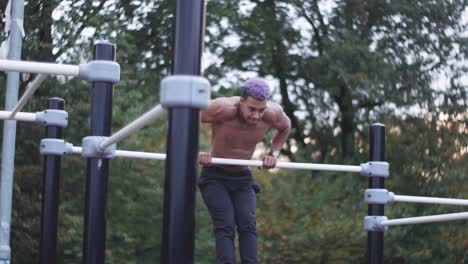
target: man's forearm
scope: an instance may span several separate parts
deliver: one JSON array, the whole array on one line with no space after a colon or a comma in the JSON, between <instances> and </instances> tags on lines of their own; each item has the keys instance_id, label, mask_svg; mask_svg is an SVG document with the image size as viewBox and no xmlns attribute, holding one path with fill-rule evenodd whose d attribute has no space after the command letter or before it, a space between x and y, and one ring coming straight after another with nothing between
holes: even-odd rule
<instances>
[{"instance_id":1,"label":"man's forearm","mask_svg":"<svg viewBox=\"0 0 468 264\"><path fill-rule=\"evenodd\" d=\"M271 142L270 151L280 151L281 149L288 137L290 129L285 129L281 131L277 131L275 135L273 137Z\"/></svg>"}]
</instances>

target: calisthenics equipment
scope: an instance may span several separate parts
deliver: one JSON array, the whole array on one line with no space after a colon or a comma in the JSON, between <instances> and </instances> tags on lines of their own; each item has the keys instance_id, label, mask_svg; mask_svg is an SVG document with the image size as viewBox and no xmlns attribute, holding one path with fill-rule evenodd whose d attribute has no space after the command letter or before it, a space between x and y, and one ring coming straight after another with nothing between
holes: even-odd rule
<instances>
[{"instance_id":1,"label":"calisthenics equipment","mask_svg":"<svg viewBox=\"0 0 468 264\"><path fill-rule=\"evenodd\" d=\"M56 109L49 109L35 113L21 112L16 112L13 117L12 114L14 112L6 111L0 111L0 120L14 120L28 122L33 122L43 126L52 125L60 126L62 127L66 127L68 122L68 113L62 110Z\"/></svg>"},{"instance_id":2,"label":"calisthenics equipment","mask_svg":"<svg viewBox=\"0 0 468 264\"><path fill-rule=\"evenodd\" d=\"M99 97L105 96L107 100L112 93L112 85L120 80L120 66L115 61L115 46L109 43L99 42L95 45L94 54L94 61L79 65L72 65L36 62L31 62L16 60L0 60L0 70L8 72L23 72L40 74L28 86L22 98L17 102L12 111L0 111L0 119L33 122L46 126L47 130L57 131L58 127L66 127L68 120L68 114L56 105L55 109L50 109L35 113L24 113L18 111L23 107L34 92L45 79L47 75L60 75L78 77L92 83L92 112L98 116L102 115L105 121L91 117L91 136L107 136L110 132L110 124L111 100L102 102ZM101 170L101 162L93 157L88 157L88 188L86 202L84 240L83 249L84 263L104 263L105 219L105 199L101 199L102 190L107 190L107 170ZM43 210L41 232L41 242L40 263L55 263L56 257L56 234L50 226L56 225L58 205L55 193L51 193L56 189L46 186L56 186L54 179L58 177L56 169L50 169L45 165L44 179ZM0 261L9 261L10 256L9 241L3 238L9 235L9 227L10 223L2 220L0 252ZM1 215L9 215L11 210L3 210L12 202L5 199L1 199L2 206ZM50 164L49 160L53 160L59 155L46 155L46 164ZM2 195L4 188L2 176ZM49 172L55 175L48 175ZM4 202L7 206L3 206Z\"/></svg>"},{"instance_id":3,"label":"calisthenics equipment","mask_svg":"<svg viewBox=\"0 0 468 264\"><path fill-rule=\"evenodd\" d=\"M281 162L277 162L275 168L286 169L299 169L319 171L344 172L359 173L364 176L370 176L387 177L389 173L389 166L387 162L369 162L358 165L319 164L313 163ZM62 140L43 139L41 142L41 154L54 154L59 155L60 153L67 154L79 154L83 155L83 148L74 146L73 145ZM111 149L107 152L103 149L103 153L108 153L109 158L119 157L128 158L163 160L167 158L166 154L160 153L143 152ZM237 159L219 158L213 157L209 163L221 165L229 165L248 166L261 167L264 163L260 160L249 160ZM103 143L96 142L98 147Z\"/></svg>"},{"instance_id":4,"label":"calisthenics equipment","mask_svg":"<svg viewBox=\"0 0 468 264\"><path fill-rule=\"evenodd\" d=\"M38 73L37 74L55 75L77 77L92 82L104 81L113 83L117 83L120 79L120 65L113 61L97 60L84 64L77 65L52 63L36 62L27 61L5 60L0 60L0 71L9 72Z\"/></svg>"},{"instance_id":5,"label":"calisthenics equipment","mask_svg":"<svg viewBox=\"0 0 468 264\"><path fill-rule=\"evenodd\" d=\"M395 203L398 202L406 202L430 204L464 206L468 206L468 200L466 199L443 198L435 197L414 196L402 195L397 195L385 189L367 189L364 194L364 201L368 204L378 204L382 205ZM389 226L403 225L449 221L461 220L468 219L468 212L461 212L457 213L412 217L395 219L389 219L385 216L366 216L364 219L364 226L367 231L383 231L387 230Z\"/></svg>"}]
</instances>

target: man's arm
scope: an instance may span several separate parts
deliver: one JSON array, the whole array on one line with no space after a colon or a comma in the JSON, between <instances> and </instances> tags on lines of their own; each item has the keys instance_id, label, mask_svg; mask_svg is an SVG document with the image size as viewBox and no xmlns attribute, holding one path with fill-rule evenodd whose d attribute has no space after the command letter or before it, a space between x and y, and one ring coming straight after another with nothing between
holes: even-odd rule
<instances>
[{"instance_id":1,"label":"man's arm","mask_svg":"<svg viewBox=\"0 0 468 264\"><path fill-rule=\"evenodd\" d=\"M287 139L290 131L291 129L291 122L290 120L280 107L277 108L279 108L276 112L276 119L274 123L273 121L273 128L276 129L272 139L270 148L270 152L279 151L280 151L282 147Z\"/></svg>"},{"instance_id":2,"label":"man's arm","mask_svg":"<svg viewBox=\"0 0 468 264\"><path fill-rule=\"evenodd\" d=\"M274 112L274 116L272 126L275 130L271 143L269 154L262 158L263 164L262 168L267 169L275 168L279 152L287 139L291 128L291 124L290 120L284 112L280 106L275 106Z\"/></svg>"}]
</instances>

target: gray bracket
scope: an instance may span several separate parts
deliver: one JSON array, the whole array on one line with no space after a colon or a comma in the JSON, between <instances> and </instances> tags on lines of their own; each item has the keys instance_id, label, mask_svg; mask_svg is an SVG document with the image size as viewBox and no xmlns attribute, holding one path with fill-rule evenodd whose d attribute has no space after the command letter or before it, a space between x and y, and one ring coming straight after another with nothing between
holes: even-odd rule
<instances>
[{"instance_id":1,"label":"gray bracket","mask_svg":"<svg viewBox=\"0 0 468 264\"><path fill-rule=\"evenodd\" d=\"M388 162L376 161L369 161L371 162L364 163L359 166L361 166L361 170L360 174L363 176L370 177L382 177L387 178L389 175L389 164Z\"/></svg>"},{"instance_id":2,"label":"gray bracket","mask_svg":"<svg viewBox=\"0 0 468 264\"><path fill-rule=\"evenodd\" d=\"M40 150L40 154L43 155L56 155L63 156L61 155L69 154L73 152L73 145L70 143L65 142L64 140L60 139L59 139L46 138L41 140Z\"/></svg>"},{"instance_id":3,"label":"gray bracket","mask_svg":"<svg viewBox=\"0 0 468 264\"><path fill-rule=\"evenodd\" d=\"M67 127L68 123L68 114L66 111L53 109L49 109L41 112L36 112L36 118L35 122L41 125L42 126L54 126Z\"/></svg>"},{"instance_id":4,"label":"gray bracket","mask_svg":"<svg viewBox=\"0 0 468 264\"><path fill-rule=\"evenodd\" d=\"M120 81L120 66L118 63L111 61L96 60L85 64L79 64L79 77L84 80L92 82L100 81L116 83Z\"/></svg>"},{"instance_id":5,"label":"gray bracket","mask_svg":"<svg viewBox=\"0 0 468 264\"><path fill-rule=\"evenodd\" d=\"M103 141L107 139L109 137L99 136L89 136L82 139L82 156L88 158L105 158L110 159L115 157L116 149L116 144L111 145L111 146L106 149L101 149L100 145Z\"/></svg>"},{"instance_id":6,"label":"gray bracket","mask_svg":"<svg viewBox=\"0 0 468 264\"><path fill-rule=\"evenodd\" d=\"M364 199L367 204L386 204L393 203L394 201L394 193L389 191L385 189L367 189L364 195Z\"/></svg>"},{"instance_id":7,"label":"gray bracket","mask_svg":"<svg viewBox=\"0 0 468 264\"><path fill-rule=\"evenodd\" d=\"M384 220L388 220L389 219L385 216L365 216L364 221L364 227L366 231L384 231L388 230L388 226L385 226L380 223Z\"/></svg>"},{"instance_id":8,"label":"gray bracket","mask_svg":"<svg viewBox=\"0 0 468 264\"><path fill-rule=\"evenodd\" d=\"M210 100L210 84L207 79L199 76L183 75L172 75L164 78L161 83L160 101L162 106L166 108L175 107L189 107L201 109L207 108Z\"/></svg>"}]
</instances>

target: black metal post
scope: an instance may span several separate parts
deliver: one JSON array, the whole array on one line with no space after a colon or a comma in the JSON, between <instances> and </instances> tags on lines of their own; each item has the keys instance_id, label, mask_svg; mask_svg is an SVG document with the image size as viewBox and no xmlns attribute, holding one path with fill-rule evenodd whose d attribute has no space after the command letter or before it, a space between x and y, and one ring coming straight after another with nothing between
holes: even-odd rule
<instances>
[{"instance_id":1,"label":"black metal post","mask_svg":"<svg viewBox=\"0 0 468 264\"><path fill-rule=\"evenodd\" d=\"M56 264L57 233L58 215L59 193L59 184L61 165L61 155L44 155L43 170L42 206L41 217L40 257L38 262L41 264ZM50 125L52 126L46 126L45 138L63 139L62 132L62 127ZM64 110L64 100L60 98L55 97L48 100L47 109L53 109Z\"/></svg>"},{"instance_id":2,"label":"black metal post","mask_svg":"<svg viewBox=\"0 0 468 264\"><path fill-rule=\"evenodd\" d=\"M83 248L83 264L104 264L105 254L106 224L106 204L108 183L109 167L109 159L101 158L87 158L87 167L85 217ZM91 90L90 136L110 136L111 129L113 84L109 82L93 82ZM116 49L114 44L107 43L99 43L94 46L93 59L114 61Z\"/></svg>"},{"instance_id":3,"label":"black metal post","mask_svg":"<svg viewBox=\"0 0 468 264\"><path fill-rule=\"evenodd\" d=\"M370 142L369 161L385 161L385 125L378 123L371 125L370 132ZM368 246L367 250L368 254L368 264L382 264L383 260L384 232L382 231L368 231ZM385 179L382 177L369 177L369 189L374 188L383 189L385 186ZM384 205L370 204L368 206L368 215L383 216L384 214Z\"/></svg>"},{"instance_id":4,"label":"black metal post","mask_svg":"<svg viewBox=\"0 0 468 264\"><path fill-rule=\"evenodd\" d=\"M194 108L183 107L170 109L169 118L169 125L167 141L167 151L164 201L164 210L161 263L167 264L193 263L194 247L195 207L195 200L199 130L199 110ZM172 74L200 75L202 44L203 38L204 0L177 0L175 14L176 21L174 34Z\"/></svg>"}]
</instances>

